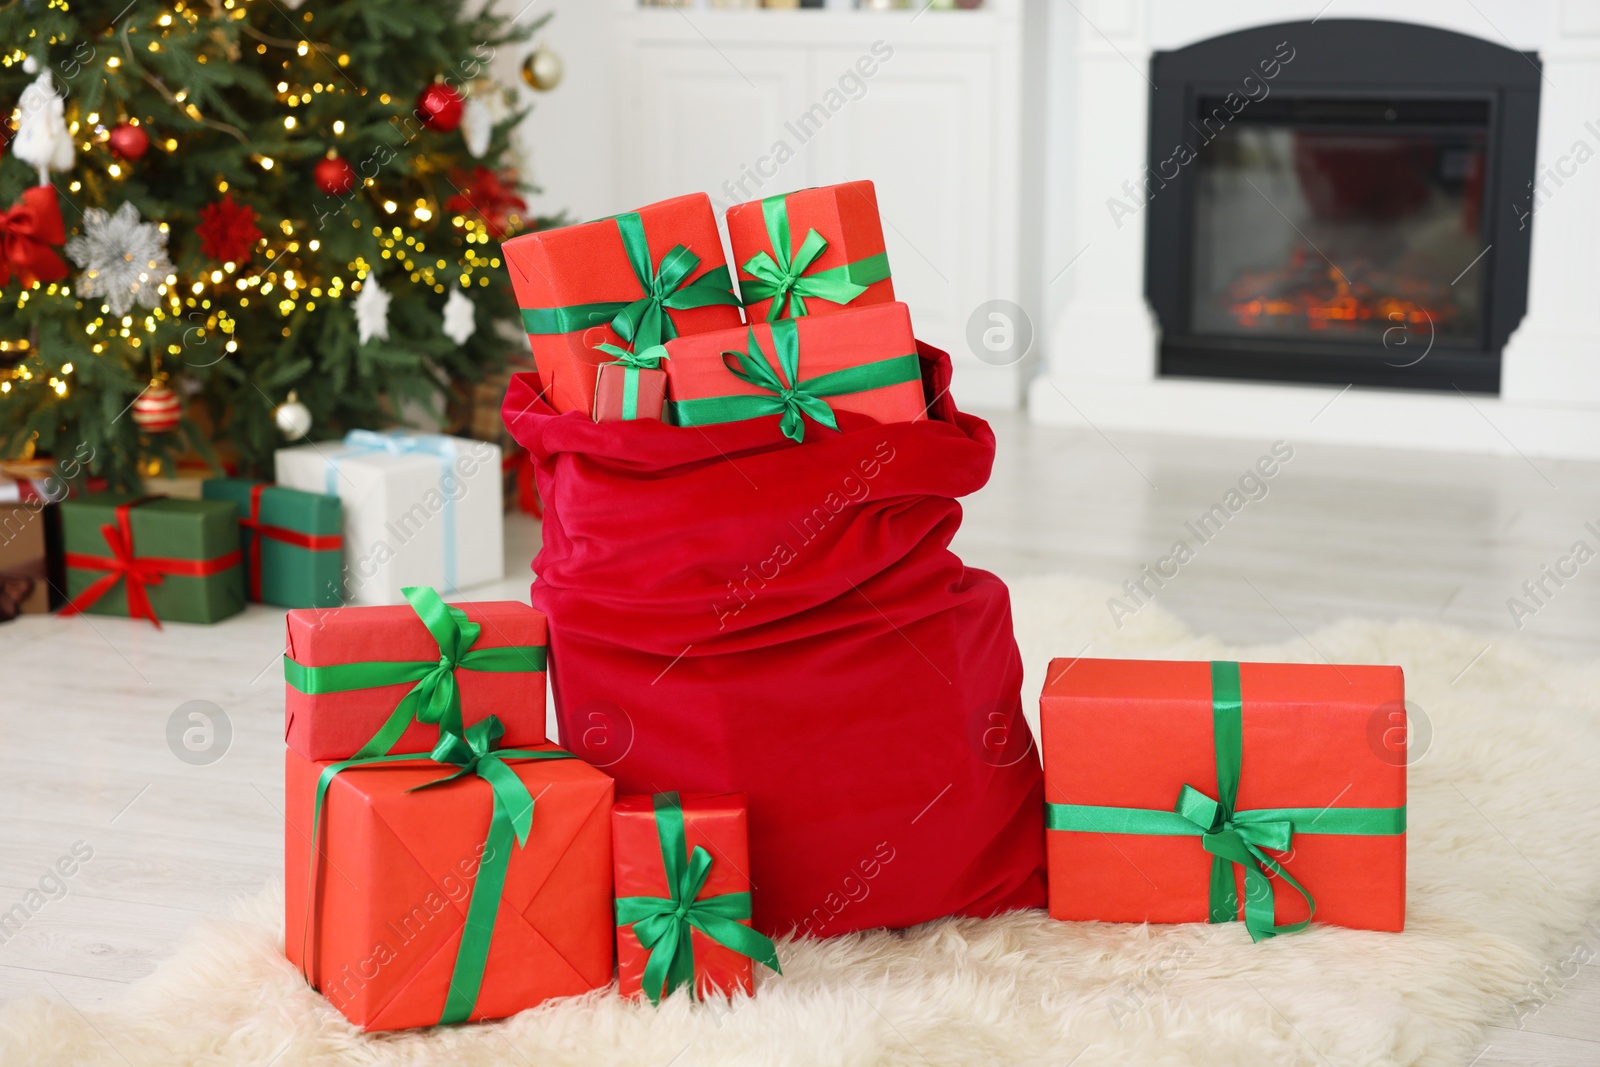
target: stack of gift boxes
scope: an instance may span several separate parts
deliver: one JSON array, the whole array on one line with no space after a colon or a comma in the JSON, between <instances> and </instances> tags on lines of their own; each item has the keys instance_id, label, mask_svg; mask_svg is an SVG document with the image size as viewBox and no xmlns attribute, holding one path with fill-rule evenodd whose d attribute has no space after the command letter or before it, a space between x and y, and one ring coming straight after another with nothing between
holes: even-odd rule
<instances>
[{"instance_id":1,"label":"stack of gift boxes","mask_svg":"<svg viewBox=\"0 0 1600 1067\"><path fill-rule=\"evenodd\" d=\"M833 429L837 412L854 412L884 422L910 422L926 417L921 372L908 309L895 301L873 183L862 181L790 193L732 207L725 216L742 298L736 295L711 203L704 194L683 196L591 223L526 234L505 243L504 250L547 402L558 412L582 411L599 421L653 419L687 427L780 415L778 431L798 443L808 421Z\"/></svg>"},{"instance_id":2,"label":"stack of gift boxes","mask_svg":"<svg viewBox=\"0 0 1600 1067\"><path fill-rule=\"evenodd\" d=\"M286 953L330 1002L364 1030L392 1029L506 1016L545 1000L607 986L620 954L623 993L659 997L676 989L751 991L754 961L778 967L773 943L751 928L745 812L741 795L614 797L613 779L548 742L545 736L546 619L527 605L505 602L446 605L433 589L412 586L405 606L297 610L288 613L286 659Z\"/></svg>"},{"instance_id":3,"label":"stack of gift boxes","mask_svg":"<svg viewBox=\"0 0 1600 1067\"><path fill-rule=\"evenodd\" d=\"M0 620L21 612L95 613L164 622L214 623L238 613L248 601L291 608L397 603L408 584L426 584L450 590L503 577L502 464L499 445L444 435L354 430L339 442L280 449L276 455L277 484L233 478L171 480L187 495L69 493L67 482L45 464L33 477L0 474Z\"/></svg>"},{"instance_id":4,"label":"stack of gift boxes","mask_svg":"<svg viewBox=\"0 0 1600 1067\"><path fill-rule=\"evenodd\" d=\"M752 989L755 962L778 969L773 943L751 927L747 816L742 795L614 797L612 779L547 742L545 731L546 618L530 607L509 603L446 605L431 588L407 588L408 606L294 611L287 622L287 954L331 1002L365 1030L490 1018L609 984L654 1000L678 988L700 997ZM1050 915L1065 921L1242 923L1253 941L1299 930L1311 921L1397 932L1405 923L1405 687L1398 667L1082 660L1054 660L1041 699ZM581 226L524 235L504 247L549 406L585 419L697 426L773 416L774 443L836 428L841 411L887 422L928 418L909 313L893 296L872 184L858 182L742 204L726 214L741 302L706 197L689 195Z\"/></svg>"}]
</instances>

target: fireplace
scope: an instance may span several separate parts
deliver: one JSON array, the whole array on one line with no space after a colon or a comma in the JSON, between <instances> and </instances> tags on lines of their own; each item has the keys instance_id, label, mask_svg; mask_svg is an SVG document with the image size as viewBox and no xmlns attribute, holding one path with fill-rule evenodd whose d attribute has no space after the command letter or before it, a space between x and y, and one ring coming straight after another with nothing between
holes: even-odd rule
<instances>
[{"instance_id":1,"label":"fireplace","mask_svg":"<svg viewBox=\"0 0 1600 1067\"><path fill-rule=\"evenodd\" d=\"M1147 214L1145 290L1162 329L1158 369L1163 376L1314 382L1498 393L1501 349L1526 310L1535 143L1541 74L1538 57L1440 29L1372 20L1329 20L1260 27L1153 56L1148 167L1136 192Z\"/></svg>"}]
</instances>

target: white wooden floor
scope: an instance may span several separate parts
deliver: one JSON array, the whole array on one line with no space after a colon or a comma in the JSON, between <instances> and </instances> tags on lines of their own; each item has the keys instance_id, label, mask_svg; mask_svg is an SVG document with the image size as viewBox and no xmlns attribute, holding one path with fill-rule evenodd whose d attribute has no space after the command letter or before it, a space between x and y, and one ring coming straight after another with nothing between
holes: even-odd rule
<instances>
[{"instance_id":1,"label":"white wooden floor","mask_svg":"<svg viewBox=\"0 0 1600 1067\"><path fill-rule=\"evenodd\" d=\"M215 628L172 625L162 632L121 620L25 618L0 629L0 999L37 993L83 1007L105 999L152 970L196 920L278 876L281 850L281 612L256 608ZM1155 596L1194 627L1240 641L1281 639L1349 615L1438 620L1479 631L1486 645L1518 633L1505 603L1581 539L1600 549L1600 485L1600 464L1357 450L1292 442L1293 456L1266 482L1267 496L1245 504ZM1001 448L992 484L970 500L956 547L968 562L1011 578L1064 570L1120 584L1169 553L1176 539L1198 543L1184 525L1218 502L1273 444L1037 428L1012 415L995 420ZM1600 964L1590 963L1520 1029L1514 1017L1500 1020L1476 1066L1600 1064ZM1600 655L1600 564L1597 559L1550 593L1518 635L1564 657ZM232 731L220 759L205 766L182 763L168 743L168 720L189 700L220 707ZM518 519L508 535L509 581L482 595L525 598L537 528ZM1591 957L1600 952L1599 924L1582 937Z\"/></svg>"}]
</instances>

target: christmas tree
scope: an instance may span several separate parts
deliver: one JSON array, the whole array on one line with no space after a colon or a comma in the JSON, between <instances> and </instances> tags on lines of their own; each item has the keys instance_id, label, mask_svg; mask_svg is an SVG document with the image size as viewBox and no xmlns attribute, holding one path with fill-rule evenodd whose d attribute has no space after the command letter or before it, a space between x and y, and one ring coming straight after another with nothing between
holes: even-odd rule
<instances>
[{"instance_id":1,"label":"christmas tree","mask_svg":"<svg viewBox=\"0 0 1600 1067\"><path fill-rule=\"evenodd\" d=\"M503 364L517 311L497 244L510 233L540 225L517 195L511 136L524 111L485 77L496 52L528 38L545 19L506 17L454 0L180 0L169 5L110 0L15 0L0 9L0 100L14 102L0 172L0 455L86 456L88 471L124 488L192 453L235 461L246 473L270 473L272 451L297 437L321 438L396 423L402 412L441 411L441 397Z\"/></svg>"}]
</instances>

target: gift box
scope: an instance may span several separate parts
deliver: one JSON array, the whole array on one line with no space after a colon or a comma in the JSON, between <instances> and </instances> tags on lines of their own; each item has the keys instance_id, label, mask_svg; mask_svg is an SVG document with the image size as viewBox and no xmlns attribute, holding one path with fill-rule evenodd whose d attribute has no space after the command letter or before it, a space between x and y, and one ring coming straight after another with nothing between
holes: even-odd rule
<instances>
[{"instance_id":1,"label":"gift box","mask_svg":"<svg viewBox=\"0 0 1600 1067\"><path fill-rule=\"evenodd\" d=\"M688 988L695 997L753 991L753 962L779 970L773 942L750 928L750 887L745 794L685 795L669 792L619 798L612 812L619 988L622 995L647 995L653 1003L677 988Z\"/></svg>"},{"instance_id":2,"label":"gift box","mask_svg":"<svg viewBox=\"0 0 1600 1067\"><path fill-rule=\"evenodd\" d=\"M545 742L547 638L546 616L517 602L488 602L448 605L429 587L407 587L405 605L292 610L286 615L286 743L307 759L326 760L432 749L442 728L455 733L493 713L502 722L507 746L526 747Z\"/></svg>"},{"instance_id":3,"label":"gift box","mask_svg":"<svg viewBox=\"0 0 1600 1067\"><path fill-rule=\"evenodd\" d=\"M363 1030L388 1030L508 1016L551 998L579 994L609 984L612 974L611 853L609 818L614 786L610 777L550 745L534 749L500 748L492 716L459 735L445 735L428 757L380 757L378 762L348 766L308 760L291 749L286 755L285 946L287 956L339 1011Z\"/></svg>"},{"instance_id":4,"label":"gift box","mask_svg":"<svg viewBox=\"0 0 1600 1067\"><path fill-rule=\"evenodd\" d=\"M500 578L504 575L501 450L491 443L441 435L356 430L347 434L342 443L311 444L278 450L275 456L276 481L284 487L339 497L344 515L344 551L340 593L347 603L369 605L400 604L404 586L434 586L448 592Z\"/></svg>"},{"instance_id":5,"label":"gift box","mask_svg":"<svg viewBox=\"0 0 1600 1067\"><path fill-rule=\"evenodd\" d=\"M594 421L628 421L642 418L661 420L664 413L667 388L667 376L660 364L666 356L666 349L659 345L637 352L602 343L600 350L615 357L613 362L602 365L598 370L593 416Z\"/></svg>"},{"instance_id":6,"label":"gift box","mask_svg":"<svg viewBox=\"0 0 1600 1067\"><path fill-rule=\"evenodd\" d=\"M239 509L240 541L245 563L247 596L254 601L292 608L337 606L340 602L343 551L341 502L337 496L306 492L243 479L210 479L202 484L202 499L231 501Z\"/></svg>"},{"instance_id":7,"label":"gift box","mask_svg":"<svg viewBox=\"0 0 1600 1067\"><path fill-rule=\"evenodd\" d=\"M1388 742L1406 724L1403 675L1399 667L1310 664L1217 663L1079 659L1053 661L1041 699L1042 743L1046 786L1049 911L1057 919L1163 923L1243 920L1253 940L1299 929L1313 916L1318 923L1396 932L1404 928L1406 771L1404 755Z\"/></svg>"},{"instance_id":8,"label":"gift box","mask_svg":"<svg viewBox=\"0 0 1600 1067\"><path fill-rule=\"evenodd\" d=\"M607 357L595 347L603 343L643 350L673 337L735 327L743 321L708 196L699 193L666 200L628 213L588 223L527 233L505 243L503 249L532 350L551 405L558 411L593 412L598 368Z\"/></svg>"},{"instance_id":9,"label":"gift box","mask_svg":"<svg viewBox=\"0 0 1600 1067\"><path fill-rule=\"evenodd\" d=\"M60 504L65 557L67 602L62 614L90 613L147 619L158 626L169 621L213 623L242 611L245 603L244 575L239 547L237 507L231 502L142 497L126 494L92 494Z\"/></svg>"},{"instance_id":10,"label":"gift box","mask_svg":"<svg viewBox=\"0 0 1600 1067\"><path fill-rule=\"evenodd\" d=\"M59 604L64 583L61 554L60 518L56 499L65 493L65 486L48 479L0 474L0 623L23 613L47 613Z\"/></svg>"},{"instance_id":11,"label":"gift box","mask_svg":"<svg viewBox=\"0 0 1600 1067\"><path fill-rule=\"evenodd\" d=\"M823 426L838 429L834 412L855 412L885 423L918 421L926 416L919 357L906 305L893 303L833 314L752 324L748 328L682 337L668 343L669 420L683 426L700 426L780 414L780 432L798 442L805 436L802 415Z\"/></svg>"},{"instance_id":12,"label":"gift box","mask_svg":"<svg viewBox=\"0 0 1600 1067\"><path fill-rule=\"evenodd\" d=\"M895 299L873 182L858 181L792 192L728 208L726 220L743 301L751 321L817 315L891 302Z\"/></svg>"}]
</instances>

